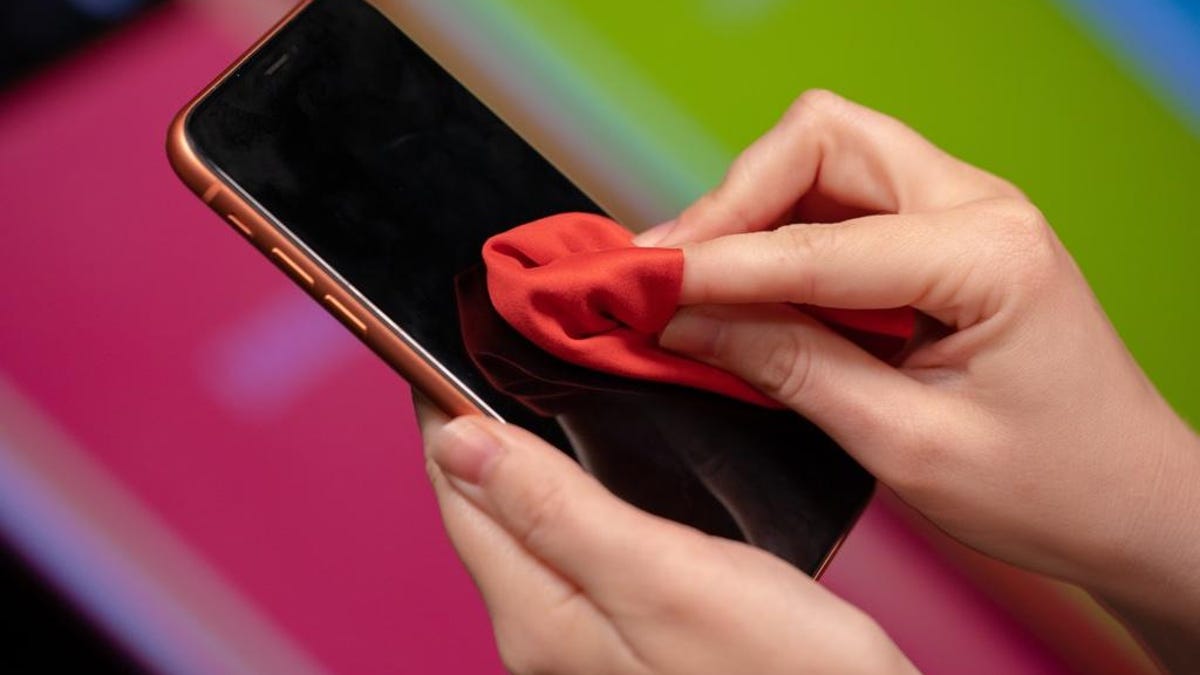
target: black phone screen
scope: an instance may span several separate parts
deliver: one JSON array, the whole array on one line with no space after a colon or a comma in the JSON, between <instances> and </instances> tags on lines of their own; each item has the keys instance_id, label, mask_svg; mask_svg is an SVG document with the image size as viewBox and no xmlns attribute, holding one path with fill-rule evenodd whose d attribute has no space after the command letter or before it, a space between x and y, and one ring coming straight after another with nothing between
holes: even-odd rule
<instances>
[{"instance_id":1,"label":"black phone screen","mask_svg":"<svg viewBox=\"0 0 1200 675\"><path fill-rule=\"evenodd\" d=\"M479 253L486 237L526 222L564 211L602 212L591 200L379 12L362 0L316 0L196 107L186 124L188 137L198 155L416 342L500 417L534 431L573 456L617 495L648 511L771 551L809 573L816 571L869 498L874 481L822 431L794 413L768 410L702 392L602 375L555 359L517 335L490 307Z\"/></svg>"}]
</instances>

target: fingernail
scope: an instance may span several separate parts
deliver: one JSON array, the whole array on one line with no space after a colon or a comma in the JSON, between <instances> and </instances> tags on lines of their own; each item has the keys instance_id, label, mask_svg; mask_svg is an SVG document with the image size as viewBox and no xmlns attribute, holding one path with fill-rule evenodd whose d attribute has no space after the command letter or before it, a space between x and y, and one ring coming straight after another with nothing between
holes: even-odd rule
<instances>
[{"instance_id":1,"label":"fingernail","mask_svg":"<svg viewBox=\"0 0 1200 675\"><path fill-rule=\"evenodd\" d=\"M498 440L475 419L469 416L455 418L440 429L431 444L431 457L446 475L471 485L480 485L487 469L503 451Z\"/></svg>"},{"instance_id":2,"label":"fingernail","mask_svg":"<svg viewBox=\"0 0 1200 675\"><path fill-rule=\"evenodd\" d=\"M670 350L684 353L694 357L702 358L715 356L717 339L722 329L722 322L718 319L702 314L694 309L683 309L678 312L659 336L659 346Z\"/></svg>"},{"instance_id":3,"label":"fingernail","mask_svg":"<svg viewBox=\"0 0 1200 675\"><path fill-rule=\"evenodd\" d=\"M633 238L633 242L636 246L643 247L652 247L663 241L670 233L675 226L677 221L672 219L651 228L639 234Z\"/></svg>"}]
</instances>

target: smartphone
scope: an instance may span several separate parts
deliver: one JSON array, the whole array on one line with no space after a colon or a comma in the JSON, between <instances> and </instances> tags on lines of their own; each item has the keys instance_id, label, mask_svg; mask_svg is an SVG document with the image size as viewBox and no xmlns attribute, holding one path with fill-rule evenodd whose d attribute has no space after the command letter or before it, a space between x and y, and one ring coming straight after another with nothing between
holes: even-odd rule
<instances>
[{"instance_id":1,"label":"smartphone","mask_svg":"<svg viewBox=\"0 0 1200 675\"><path fill-rule=\"evenodd\" d=\"M493 310L487 297L480 251L486 237L532 220L566 211L604 213L600 206L384 15L363 0L309 0L299 6L178 114L169 132L168 153L178 175L202 200L412 384L450 414L486 414L529 429L571 455L618 496L647 511L770 551L811 575L818 575L871 495L874 480L817 427L793 412L765 409L704 392L604 375L553 358L514 332Z\"/></svg>"}]
</instances>

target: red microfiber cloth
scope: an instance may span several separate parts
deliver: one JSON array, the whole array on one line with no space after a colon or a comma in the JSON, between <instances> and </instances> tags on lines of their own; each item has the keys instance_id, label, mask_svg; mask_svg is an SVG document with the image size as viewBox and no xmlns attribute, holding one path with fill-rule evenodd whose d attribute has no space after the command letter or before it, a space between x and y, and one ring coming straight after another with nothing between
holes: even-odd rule
<instances>
[{"instance_id":1,"label":"red microfiber cloth","mask_svg":"<svg viewBox=\"0 0 1200 675\"><path fill-rule=\"evenodd\" d=\"M487 272L487 291L497 312L522 336L561 359L596 370L626 377L670 383L703 389L759 405L779 408L779 404L728 372L658 347L657 338L677 310L683 278L684 258L682 250L673 248L646 248L633 246L631 232L604 216L585 213L564 213L522 225L486 240L482 253ZM801 310L818 318L883 358L897 353L914 333L914 313L908 308L885 310L846 310L803 306Z\"/></svg>"}]
</instances>

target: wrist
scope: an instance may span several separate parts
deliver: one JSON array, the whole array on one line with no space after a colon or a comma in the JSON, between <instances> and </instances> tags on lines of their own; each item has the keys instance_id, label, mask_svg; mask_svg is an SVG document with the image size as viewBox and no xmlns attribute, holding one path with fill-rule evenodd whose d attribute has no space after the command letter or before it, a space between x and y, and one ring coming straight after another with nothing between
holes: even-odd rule
<instances>
[{"instance_id":1,"label":"wrist","mask_svg":"<svg viewBox=\"0 0 1200 675\"><path fill-rule=\"evenodd\" d=\"M1140 456L1160 462L1153 473L1156 478L1141 485L1129 484L1129 500L1125 507L1130 517L1123 537L1094 569L1095 573L1080 583L1111 609L1164 660L1171 661L1164 653L1164 641L1172 643L1186 636L1189 644L1200 644L1200 571L1200 520L1194 516L1200 512L1200 437L1171 412L1171 421L1155 448Z\"/></svg>"}]
</instances>

